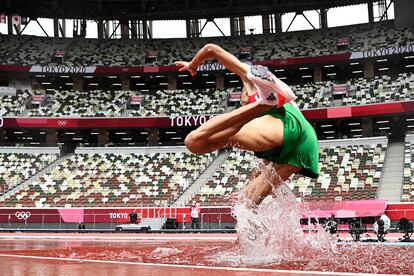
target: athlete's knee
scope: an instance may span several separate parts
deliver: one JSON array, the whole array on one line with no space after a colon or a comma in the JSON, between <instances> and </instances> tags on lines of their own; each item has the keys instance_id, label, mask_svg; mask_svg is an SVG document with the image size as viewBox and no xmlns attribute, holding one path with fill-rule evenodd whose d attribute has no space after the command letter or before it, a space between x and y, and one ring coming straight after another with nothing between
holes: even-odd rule
<instances>
[{"instance_id":1,"label":"athlete's knee","mask_svg":"<svg viewBox=\"0 0 414 276\"><path fill-rule=\"evenodd\" d=\"M185 141L184 140L186 146L190 152L198 154L205 153L206 147L206 141L205 139L200 132L196 131L192 131L186 136Z\"/></svg>"}]
</instances>

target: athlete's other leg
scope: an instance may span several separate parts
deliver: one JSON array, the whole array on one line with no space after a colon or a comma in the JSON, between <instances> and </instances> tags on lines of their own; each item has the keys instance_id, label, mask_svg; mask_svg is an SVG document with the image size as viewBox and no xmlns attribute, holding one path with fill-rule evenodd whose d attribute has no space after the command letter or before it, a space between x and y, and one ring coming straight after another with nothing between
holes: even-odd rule
<instances>
[{"instance_id":1,"label":"athlete's other leg","mask_svg":"<svg viewBox=\"0 0 414 276\"><path fill-rule=\"evenodd\" d=\"M250 180L248 184L240 193L244 194L251 203L257 205L261 203L264 198L268 196L271 192L285 181L289 179L291 175L299 171L300 168L292 165L286 164L278 164L270 168L268 167L262 170L260 174L256 177Z\"/></svg>"},{"instance_id":2,"label":"athlete's other leg","mask_svg":"<svg viewBox=\"0 0 414 276\"><path fill-rule=\"evenodd\" d=\"M283 122L279 119L268 115L260 116L265 112L272 108L272 106L264 105L257 103L252 103L227 113L216 116L212 118L188 135L185 140L185 144L190 151L194 153L204 153L213 151L226 146L234 146L251 151L263 151L278 147L283 144Z\"/></svg>"}]
</instances>

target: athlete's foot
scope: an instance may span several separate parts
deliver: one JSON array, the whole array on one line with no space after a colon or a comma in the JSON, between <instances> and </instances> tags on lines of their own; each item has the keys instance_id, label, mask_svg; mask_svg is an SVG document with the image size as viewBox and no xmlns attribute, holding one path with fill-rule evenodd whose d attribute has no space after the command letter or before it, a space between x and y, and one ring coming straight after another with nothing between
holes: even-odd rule
<instances>
[{"instance_id":1,"label":"athlete's foot","mask_svg":"<svg viewBox=\"0 0 414 276\"><path fill-rule=\"evenodd\" d=\"M276 106L280 107L289 102L294 101L296 97L289 87L289 89L283 89L287 85L282 82L266 67L258 65L254 65L250 67L247 75L248 79L252 82L258 91L258 97L255 99L262 104L272 106Z\"/></svg>"}]
</instances>

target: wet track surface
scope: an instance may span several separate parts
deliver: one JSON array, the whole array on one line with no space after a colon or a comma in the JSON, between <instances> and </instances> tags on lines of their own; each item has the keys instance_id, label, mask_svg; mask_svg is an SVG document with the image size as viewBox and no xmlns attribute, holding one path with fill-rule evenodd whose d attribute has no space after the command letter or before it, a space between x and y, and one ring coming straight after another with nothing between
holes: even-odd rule
<instances>
[{"instance_id":1,"label":"wet track surface","mask_svg":"<svg viewBox=\"0 0 414 276\"><path fill-rule=\"evenodd\" d=\"M353 244L341 244L337 246L337 251L329 254L309 251L290 259L277 262L265 262L255 263L242 257L236 258L240 249L234 239L234 235L218 235L210 237L193 235L197 240L191 238L192 235L186 235L189 239L179 241L172 236L165 239L156 239L152 236L141 235L139 239L133 241L133 235L127 240L109 238L97 240L92 236L88 237L81 234L53 240L53 234L48 239L40 238L33 239L9 238L0 239L0 275L32 275L32 271L43 272L37 275L74 275L81 271L84 275L89 271L95 275L114 275L115 268L124 275L135 274L140 270L140 275L202 275L206 273L213 275L253 275L280 274L293 275L279 270L290 270L293 274L308 271L317 276L318 272L329 272L333 275L343 272L354 273L405 274L414 275L414 246L398 244L371 244L365 243ZM22 256L32 256L27 258Z\"/></svg>"}]
</instances>

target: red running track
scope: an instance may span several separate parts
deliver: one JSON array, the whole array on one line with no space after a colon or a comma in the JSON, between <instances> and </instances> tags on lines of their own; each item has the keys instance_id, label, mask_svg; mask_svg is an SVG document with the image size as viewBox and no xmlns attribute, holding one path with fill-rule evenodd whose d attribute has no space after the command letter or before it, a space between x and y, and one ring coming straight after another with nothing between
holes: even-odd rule
<instances>
[{"instance_id":1,"label":"red running track","mask_svg":"<svg viewBox=\"0 0 414 276\"><path fill-rule=\"evenodd\" d=\"M344 246L340 249L342 256L337 260L322 257L315 262L315 256L309 256L304 260L262 265L237 265L225 263L215 260L211 256L225 251L234 250L236 235L232 234L93 234L40 234L8 233L0 235L0 275L146 275L178 275L182 276L213 275L225 276L230 275L364 275L362 273L414 274L414 265L410 263L414 258L414 246L386 246L370 245Z\"/></svg>"}]
</instances>

